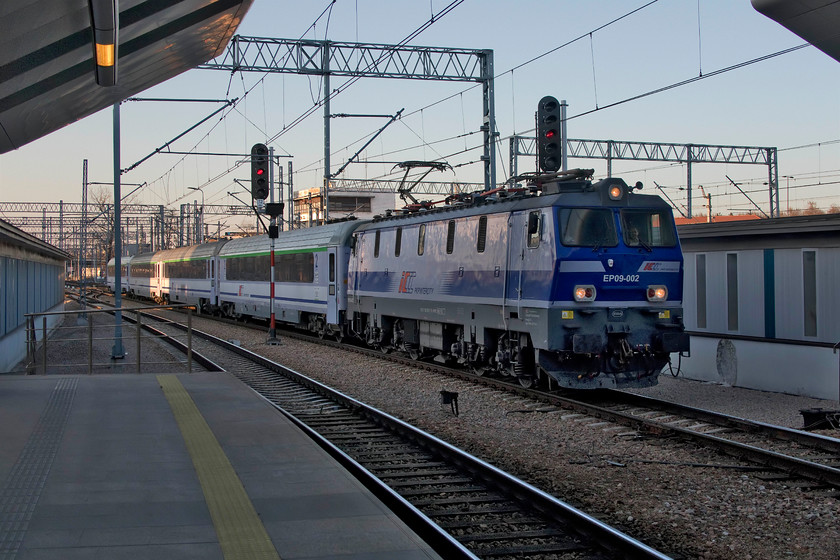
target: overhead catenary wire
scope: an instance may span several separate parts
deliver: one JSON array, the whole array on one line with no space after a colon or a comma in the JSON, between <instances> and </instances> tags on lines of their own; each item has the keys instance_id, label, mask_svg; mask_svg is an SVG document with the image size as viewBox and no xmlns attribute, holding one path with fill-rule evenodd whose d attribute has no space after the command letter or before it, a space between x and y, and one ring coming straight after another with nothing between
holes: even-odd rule
<instances>
[{"instance_id":1,"label":"overhead catenary wire","mask_svg":"<svg viewBox=\"0 0 840 560\"><path fill-rule=\"evenodd\" d=\"M746 65L764 60L802 48L808 45L800 45L800 46L775 53L749 61L718 70L710 74L703 74L702 65L702 58L699 59L699 75L696 77L659 88L634 96L603 106L598 106L598 102L596 98L596 110L603 110L644 97L667 91L674 88L696 82L700 79L704 79L725 72L740 68ZM604 28L609 25L615 22L625 18L643 9L656 3L659 0L655 0L635 9L614 20L605 24L594 30L581 35L583 37L590 35L594 32ZM497 76L497 78L509 72L512 76L514 70L562 48L564 45L561 45L526 62L514 67L507 71ZM466 143L467 135L460 135L457 137L461 137L465 139L464 150L454 153L459 154L466 153L472 150L479 149L483 146L481 144L474 146L471 149ZM432 104L428 104L414 112L404 115L407 117L422 111L448 99L445 98ZM425 133L424 131L422 140L424 140L423 144L419 145L424 147L434 145L438 142L444 141L427 141L425 138ZM592 113L596 111L588 111L569 117L571 119L578 118ZM322 13L322 16L330 11L334 1L329 3ZM463 93L473 88L469 88L464 90L453 95L459 95L463 102ZM698 5L698 37L700 33L699 27L700 23L699 4ZM366 161L373 162L376 156L368 156ZM311 166L299 166L298 170L308 169ZM316 105L309 114L310 114L319 108L322 105ZM355 82L355 80L349 80L340 87L345 87L347 83ZM241 114L241 108L233 108L236 112ZM279 134L273 137L274 141L281 135ZM284 126L283 130L285 131L289 126ZM570 44L575 41L571 41L565 44L566 45ZM337 90L336 94L342 92ZM449 96L448 98L455 97L453 96ZM502 140L501 136L498 141ZM432 19L434 21L434 13ZM328 21L326 25L330 25ZM594 67L593 69L593 77L594 75ZM403 150L407 150L410 148L406 148ZM439 151L435 153L439 155ZM594 56L593 58L593 65L594 63ZM346 147L341 149L347 149Z\"/></svg>"}]
</instances>

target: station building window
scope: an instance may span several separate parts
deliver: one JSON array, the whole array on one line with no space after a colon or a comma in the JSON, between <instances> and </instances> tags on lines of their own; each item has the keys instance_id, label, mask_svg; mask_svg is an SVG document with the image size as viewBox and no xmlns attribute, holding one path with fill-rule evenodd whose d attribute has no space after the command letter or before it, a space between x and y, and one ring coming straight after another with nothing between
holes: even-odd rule
<instances>
[{"instance_id":1,"label":"station building window","mask_svg":"<svg viewBox=\"0 0 840 560\"><path fill-rule=\"evenodd\" d=\"M806 250L802 252L803 272L803 288L804 336L817 336L817 291L816 268L816 251L810 250Z\"/></svg>"},{"instance_id":2,"label":"station building window","mask_svg":"<svg viewBox=\"0 0 840 560\"><path fill-rule=\"evenodd\" d=\"M706 268L706 254L698 254L695 256L696 290L696 317L697 328L707 328L707 301Z\"/></svg>"},{"instance_id":3,"label":"station building window","mask_svg":"<svg viewBox=\"0 0 840 560\"><path fill-rule=\"evenodd\" d=\"M731 331L737 331L739 323L738 302L739 304L738 293L738 255L735 253L727 253L726 258L727 298L727 328Z\"/></svg>"}]
</instances>

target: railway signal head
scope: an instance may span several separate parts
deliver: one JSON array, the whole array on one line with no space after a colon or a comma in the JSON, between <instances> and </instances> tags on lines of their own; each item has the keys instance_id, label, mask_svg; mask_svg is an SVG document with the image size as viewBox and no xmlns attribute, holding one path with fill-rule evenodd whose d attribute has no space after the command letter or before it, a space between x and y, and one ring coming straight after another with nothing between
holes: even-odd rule
<instances>
[{"instance_id":1,"label":"railway signal head","mask_svg":"<svg viewBox=\"0 0 840 560\"><path fill-rule=\"evenodd\" d=\"M269 162L268 153L268 149L265 144L259 143L253 146L251 150L251 188L252 198L265 200L268 196L268 166Z\"/></svg>"},{"instance_id":2,"label":"railway signal head","mask_svg":"<svg viewBox=\"0 0 840 560\"><path fill-rule=\"evenodd\" d=\"M537 113L537 147L538 165L541 170L548 172L558 171L560 167L560 105L555 97L547 96L539 101Z\"/></svg>"}]
</instances>

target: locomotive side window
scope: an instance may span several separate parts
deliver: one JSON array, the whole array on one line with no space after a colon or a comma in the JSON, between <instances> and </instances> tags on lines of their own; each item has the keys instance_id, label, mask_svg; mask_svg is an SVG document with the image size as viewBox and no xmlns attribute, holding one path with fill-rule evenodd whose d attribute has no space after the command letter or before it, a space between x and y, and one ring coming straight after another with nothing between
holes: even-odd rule
<instances>
[{"instance_id":1,"label":"locomotive side window","mask_svg":"<svg viewBox=\"0 0 840 560\"><path fill-rule=\"evenodd\" d=\"M485 250L486 244L487 216L480 216L478 225L477 246L477 252L482 254Z\"/></svg>"},{"instance_id":2,"label":"locomotive side window","mask_svg":"<svg viewBox=\"0 0 840 560\"><path fill-rule=\"evenodd\" d=\"M335 282L336 272L335 254L331 253L329 255L329 282Z\"/></svg>"},{"instance_id":3,"label":"locomotive side window","mask_svg":"<svg viewBox=\"0 0 840 560\"><path fill-rule=\"evenodd\" d=\"M379 257L381 231L377 230L375 234L374 251L374 257L377 258Z\"/></svg>"},{"instance_id":4,"label":"locomotive side window","mask_svg":"<svg viewBox=\"0 0 840 560\"><path fill-rule=\"evenodd\" d=\"M666 210L632 209L621 210L621 223L624 242L628 247L640 247L648 249L652 247L673 247L676 243L671 213Z\"/></svg>"},{"instance_id":5,"label":"locomotive side window","mask_svg":"<svg viewBox=\"0 0 840 560\"><path fill-rule=\"evenodd\" d=\"M528 219L527 242L528 248L536 248L539 246L541 230L541 211L533 211L529 213Z\"/></svg>"},{"instance_id":6,"label":"locomotive side window","mask_svg":"<svg viewBox=\"0 0 840 560\"><path fill-rule=\"evenodd\" d=\"M419 257L424 254L425 244L425 235L426 225L422 223L419 228L418 245L417 253Z\"/></svg>"},{"instance_id":7,"label":"locomotive side window","mask_svg":"<svg viewBox=\"0 0 840 560\"><path fill-rule=\"evenodd\" d=\"M399 257L401 251L402 231L402 227L398 227L396 231L396 236L394 253L395 257Z\"/></svg>"},{"instance_id":8,"label":"locomotive side window","mask_svg":"<svg viewBox=\"0 0 840 560\"><path fill-rule=\"evenodd\" d=\"M446 253L451 255L454 249L455 231L455 221L451 219L448 223L447 239L446 244Z\"/></svg>"},{"instance_id":9,"label":"locomotive side window","mask_svg":"<svg viewBox=\"0 0 840 560\"><path fill-rule=\"evenodd\" d=\"M564 246L605 247L614 247L618 245L618 238L612 209L580 208L561 208L558 213L560 218L561 240Z\"/></svg>"}]
</instances>

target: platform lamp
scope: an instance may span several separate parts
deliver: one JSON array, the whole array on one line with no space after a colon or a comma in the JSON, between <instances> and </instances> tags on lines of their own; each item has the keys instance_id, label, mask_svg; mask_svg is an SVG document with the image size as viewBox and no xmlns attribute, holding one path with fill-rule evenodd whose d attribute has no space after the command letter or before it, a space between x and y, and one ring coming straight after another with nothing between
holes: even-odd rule
<instances>
[{"instance_id":1,"label":"platform lamp","mask_svg":"<svg viewBox=\"0 0 840 560\"><path fill-rule=\"evenodd\" d=\"M109 87L117 85L118 36L119 22L119 13L118 0L89 0L92 36L93 55L95 64L95 79L97 84L104 87Z\"/></svg>"}]
</instances>

